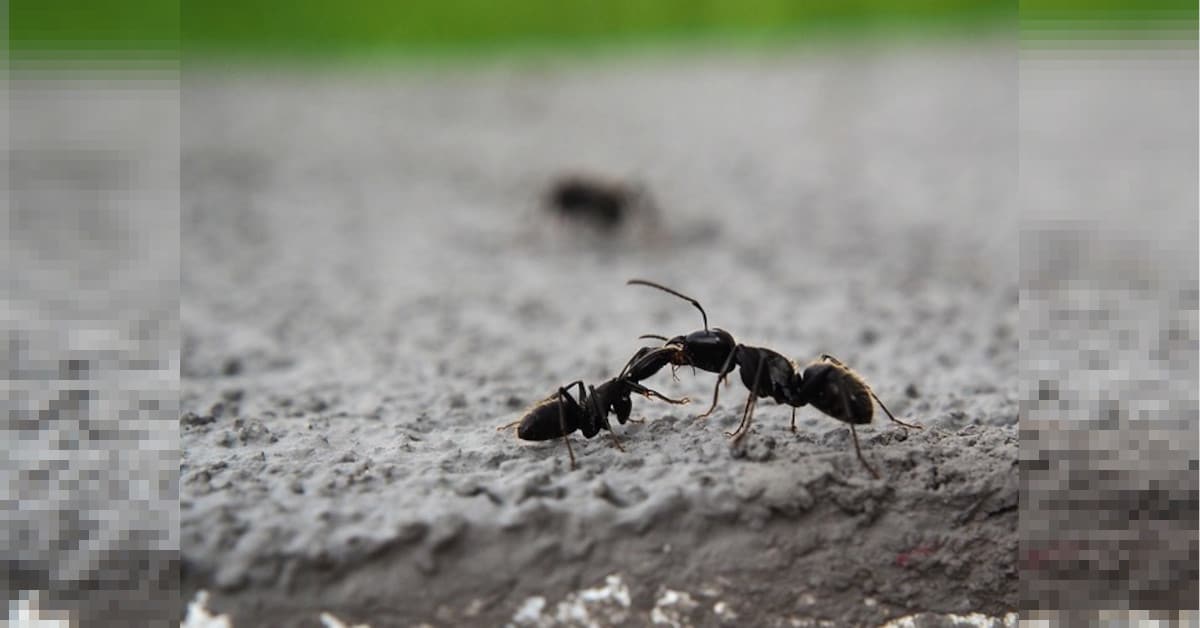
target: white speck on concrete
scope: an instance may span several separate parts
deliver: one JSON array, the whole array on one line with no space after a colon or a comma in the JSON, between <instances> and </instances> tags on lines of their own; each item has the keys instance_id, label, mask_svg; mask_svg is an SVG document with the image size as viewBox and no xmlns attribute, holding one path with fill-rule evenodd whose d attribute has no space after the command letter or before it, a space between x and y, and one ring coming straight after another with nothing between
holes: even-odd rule
<instances>
[{"instance_id":1,"label":"white speck on concrete","mask_svg":"<svg viewBox=\"0 0 1200 628\"><path fill-rule=\"evenodd\" d=\"M592 603L612 600L623 607L628 608L631 603L631 599L628 588L619 575L608 575L604 586L583 590L578 593L579 599L584 602Z\"/></svg>"},{"instance_id":2,"label":"white speck on concrete","mask_svg":"<svg viewBox=\"0 0 1200 628\"><path fill-rule=\"evenodd\" d=\"M10 601L8 619L5 625L14 626L21 628L70 628L77 624L71 620L70 614L64 611L46 611L41 609L39 602L41 595L41 591L22 591L16 599Z\"/></svg>"},{"instance_id":3,"label":"white speck on concrete","mask_svg":"<svg viewBox=\"0 0 1200 628\"><path fill-rule=\"evenodd\" d=\"M209 612L206 607L209 595L207 591L200 590L188 605L188 611L180 628L232 628L232 623L228 615L214 615ZM351 625L344 623L328 612L324 612L318 617L325 628L371 628L367 623ZM59 624L35 624L17 623L16 626L35 626L39 628L61 627L66 628L72 625L68 622ZM10 622L13 621L10 610Z\"/></svg>"},{"instance_id":4,"label":"white speck on concrete","mask_svg":"<svg viewBox=\"0 0 1200 628\"><path fill-rule=\"evenodd\" d=\"M574 592L567 595L565 599L554 606L553 614L546 613L546 599L541 596L534 596L527 599L513 616L508 626L553 626L557 625L588 626L620 625L628 619L628 610L632 601L628 587L620 575L613 574L606 577L603 585Z\"/></svg>"},{"instance_id":5,"label":"white speck on concrete","mask_svg":"<svg viewBox=\"0 0 1200 628\"><path fill-rule=\"evenodd\" d=\"M352 626L344 623L326 611L320 614L320 619L323 625L327 628L370 628L369 624L357 624Z\"/></svg>"},{"instance_id":6,"label":"white speck on concrete","mask_svg":"<svg viewBox=\"0 0 1200 628\"><path fill-rule=\"evenodd\" d=\"M691 626L688 616L699 604L687 593L665 588L656 601L656 604L651 613L651 619L654 624L660 624L672 626L672 628L682 628L686 626Z\"/></svg>"},{"instance_id":7,"label":"white speck on concrete","mask_svg":"<svg viewBox=\"0 0 1200 628\"><path fill-rule=\"evenodd\" d=\"M915 628L919 625L926 623L926 620L934 619L957 626L977 626L981 628L1016 628L1018 624L1018 615L1014 613L1009 613L1001 617L991 616L981 613L972 613L964 615L950 614L922 613L897 618L886 623L880 628Z\"/></svg>"},{"instance_id":8,"label":"white speck on concrete","mask_svg":"<svg viewBox=\"0 0 1200 628\"><path fill-rule=\"evenodd\" d=\"M542 612L546 604L545 598L538 596L532 596L524 602L512 618L512 624L519 626L532 625L538 625Z\"/></svg>"},{"instance_id":9,"label":"white speck on concrete","mask_svg":"<svg viewBox=\"0 0 1200 628\"><path fill-rule=\"evenodd\" d=\"M713 613L723 622L736 620L738 617L737 613L724 601L719 601L713 605Z\"/></svg>"},{"instance_id":10,"label":"white speck on concrete","mask_svg":"<svg viewBox=\"0 0 1200 628\"><path fill-rule=\"evenodd\" d=\"M232 623L227 615L212 615L206 608L208 597L208 591L200 590L196 595L194 600L188 604L188 611L182 624L182 628L232 628Z\"/></svg>"},{"instance_id":11,"label":"white speck on concrete","mask_svg":"<svg viewBox=\"0 0 1200 628\"><path fill-rule=\"evenodd\" d=\"M627 619L627 610L632 602L628 589L620 576L614 574L606 577L604 586L587 589L568 595L566 599L557 605L555 618L562 623L572 622L590 626L597 625L619 625Z\"/></svg>"}]
</instances>

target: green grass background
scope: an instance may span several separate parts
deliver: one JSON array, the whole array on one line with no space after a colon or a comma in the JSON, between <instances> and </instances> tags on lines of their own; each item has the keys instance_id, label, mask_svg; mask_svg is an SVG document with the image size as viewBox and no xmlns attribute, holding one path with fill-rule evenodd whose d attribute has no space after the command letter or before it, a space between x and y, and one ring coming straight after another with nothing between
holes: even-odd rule
<instances>
[{"instance_id":1,"label":"green grass background","mask_svg":"<svg viewBox=\"0 0 1200 628\"><path fill-rule=\"evenodd\" d=\"M699 41L770 42L901 34L924 35L1020 27L1030 35L1104 37L1110 32L1174 30L1195 30L1197 7L1195 0L980 0L291 0L9 0L9 52L15 57L79 53L124 55L143 54L194 57L287 57L313 59L332 57L491 54L498 51L622 49L634 44Z\"/></svg>"}]
</instances>

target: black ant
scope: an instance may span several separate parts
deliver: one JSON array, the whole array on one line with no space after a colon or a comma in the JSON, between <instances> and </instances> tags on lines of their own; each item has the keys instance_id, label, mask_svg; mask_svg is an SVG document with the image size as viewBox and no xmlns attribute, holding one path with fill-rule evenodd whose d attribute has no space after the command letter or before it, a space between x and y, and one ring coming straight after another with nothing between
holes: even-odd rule
<instances>
[{"instance_id":1,"label":"black ant","mask_svg":"<svg viewBox=\"0 0 1200 628\"><path fill-rule=\"evenodd\" d=\"M825 354L805 367L802 373L793 361L773 350L737 343L729 332L718 328L709 329L706 313L698 301L665 286L641 279L630 279L628 285L642 285L658 289L690 302L702 315L705 329L668 339L653 334L641 337L664 339L667 347L675 346L677 350L672 359L672 366L685 365L718 374L711 407L700 418L708 417L716 408L721 383L735 367L740 367L741 379L750 393L745 405L741 422L734 432L725 434L736 444L749 432L754 408L759 397L770 397L778 403L793 406L791 428L795 432L796 409L808 404L835 419L849 424L857 456L862 464L875 478L880 477L862 455L854 425L870 424L873 418L873 398L892 421L907 428L922 429L919 425L906 423L896 419L865 381L857 374L831 355Z\"/></svg>"},{"instance_id":2,"label":"black ant","mask_svg":"<svg viewBox=\"0 0 1200 628\"><path fill-rule=\"evenodd\" d=\"M583 175L567 175L555 181L545 195L545 206L551 211L567 219L590 225L602 232L612 233L633 215L644 212L652 217L655 213L655 206L645 185L610 181Z\"/></svg>"},{"instance_id":3,"label":"black ant","mask_svg":"<svg viewBox=\"0 0 1200 628\"><path fill-rule=\"evenodd\" d=\"M577 466L568 435L578 429L589 440L604 429L609 431L617 448L623 450L620 441L612 430L607 417L610 412L615 414L618 422L622 425L629 421L632 408L631 393L638 393L650 398L657 398L672 404L687 404L689 399L672 399L637 383L655 374L674 359L678 348L668 347L643 347L628 361L617 376L596 386L589 386L586 393L581 379L560 387L557 391L530 408L520 420L497 429L503 429L517 425L517 437L524 440L541 441L562 437L567 446L573 471ZM577 387L577 398L570 394L571 387Z\"/></svg>"}]
</instances>

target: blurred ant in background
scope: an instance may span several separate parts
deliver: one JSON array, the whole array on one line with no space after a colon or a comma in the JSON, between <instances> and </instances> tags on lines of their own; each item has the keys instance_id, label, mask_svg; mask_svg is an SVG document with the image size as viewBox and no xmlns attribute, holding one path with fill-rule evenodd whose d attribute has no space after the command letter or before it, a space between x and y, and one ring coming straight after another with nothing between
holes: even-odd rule
<instances>
[{"instance_id":1,"label":"blurred ant in background","mask_svg":"<svg viewBox=\"0 0 1200 628\"><path fill-rule=\"evenodd\" d=\"M629 421L632 408L631 393L638 393L650 398L657 398L672 404L687 404L689 399L671 399L638 383L655 374L675 358L678 347L643 347L628 361L617 376L596 386L588 386L586 393L581 379L564 386L529 409L520 420L497 429L504 429L517 425L517 437L523 440L542 441L561 437L567 445L572 471L577 466L568 435L578 429L588 439L597 435L601 429L609 431L617 448L624 451L607 418L610 412L616 415L617 421L622 425ZM573 397L569 391L573 387L577 388L577 396Z\"/></svg>"},{"instance_id":2,"label":"blurred ant in background","mask_svg":"<svg viewBox=\"0 0 1200 628\"><path fill-rule=\"evenodd\" d=\"M778 403L793 406L791 428L794 433L796 408L809 404L829 416L849 425L858 459L876 479L879 475L862 454L854 425L870 424L874 415L872 400L878 404L892 421L906 428L922 429L919 425L906 423L896 419L864 380L832 355L824 354L800 371L796 364L778 352L762 347L755 347L737 343L729 332L718 328L709 329L706 313L698 301L663 285L640 279L630 279L627 285L642 285L666 292L691 303L702 315L704 329L665 340L665 347L676 347L677 351L671 354L673 366L685 365L718 374L711 407L697 418L708 417L716 408L721 383L735 367L740 368L742 382L750 392L738 428L725 436L732 437L734 446L743 439L750 429L754 408L759 397L770 397ZM657 335L646 335L642 338L665 338Z\"/></svg>"},{"instance_id":3,"label":"blurred ant in background","mask_svg":"<svg viewBox=\"0 0 1200 628\"><path fill-rule=\"evenodd\" d=\"M658 224L658 209L645 185L638 183L628 183L606 180L592 176L569 174L558 178L546 192L543 203L546 210L565 220L587 225L599 232L611 235L636 216L648 219L653 228Z\"/></svg>"}]
</instances>

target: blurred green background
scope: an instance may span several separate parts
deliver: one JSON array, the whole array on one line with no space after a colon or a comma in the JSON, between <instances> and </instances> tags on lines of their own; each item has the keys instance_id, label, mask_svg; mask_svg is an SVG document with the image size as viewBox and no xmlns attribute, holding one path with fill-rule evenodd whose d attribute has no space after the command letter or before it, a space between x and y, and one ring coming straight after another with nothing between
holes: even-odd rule
<instances>
[{"instance_id":1,"label":"blurred green background","mask_svg":"<svg viewBox=\"0 0 1200 628\"><path fill-rule=\"evenodd\" d=\"M318 58L476 55L528 50L542 51L621 50L634 46L718 41L755 44L855 37L942 35L1015 28L1019 24L1027 36L1069 37L1086 32L1101 38L1114 29L1138 31L1185 30L1193 40L1198 6L1194 0L1028 0L1018 3L1012 0L323 0L184 0L9 0L9 46L14 58L84 52L113 55L182 53L187 57L277 57Z\"/></svg>"},{"instance_id":2,"label":"blurred green background","mask_svg":"<svg viewBox=\"0 0 1200 628\"><path fill-rule=\"evenodd\" d=\"M10 46L16 56L74 49L116 53L177 48L188 56L302 57L404 55L453 55L528 50L569 50L625 47L631 44L719 40L775 42L828 33L836 37L858 33L931 32L988 29L1014 21L1017 5L1011 0L346 0L186 0L181 3L159 0L127 0L121 3L90 0L12 0L10 6Z\"/></svg>"},{"instance_id":3,"label":"blurred green background","mask_svg":"<svg viewBox=\"0 0 1200 628\"><path fill-rule=\"evenodd\" d=\"M562 49L713 38L758 41L769 41L822 32L925 30L988 27L1014 12L1011 0L575 0L411 0L400 2L357 0L335 4L318 0L299 0L284 11L270 9L279 3L253 0L239 3L218 2L189 5L183 16L186 49L196 52L234 50L258 52L323 53L397 52L438 54L519 49ZM261 18L253 20L237 19L246 14Z\"/></svg>"}]
</instances>

